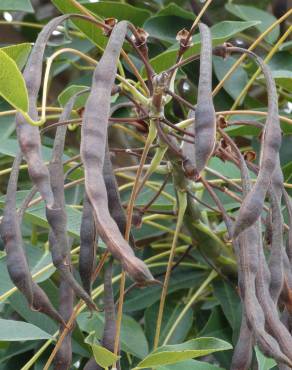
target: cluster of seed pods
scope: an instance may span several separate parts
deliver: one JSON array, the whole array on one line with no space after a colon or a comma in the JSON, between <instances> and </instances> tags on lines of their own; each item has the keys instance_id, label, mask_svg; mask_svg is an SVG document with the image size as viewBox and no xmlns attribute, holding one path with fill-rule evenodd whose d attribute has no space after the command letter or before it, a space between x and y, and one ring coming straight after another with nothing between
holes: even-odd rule
<instances>
[{"instance_id":1,"label":"cluster of seed pods","mask_svg":"<svg viewBox=\"0 0 292 370\"><path fill-rule=\"evenodd\" d=\"M275 359L281 368L292 367L292 339L290 326L292 309L291 293L292 285L291 265L292 261L292 207L290 199L284 188L279 156L281 140L276 88L270 70L256 54L228 44L213 48L210 30L204 23L198 23L201 41L200 70L196 105L190 108L189 117L193 123L185 130L180 129L163 115L167 95L180 99L170 88L173 68L155 76L150 65L146 66L150 96L144 107L132 97L131 103L136 110L142 109L145 123L154 122L157 133L157 151L150 168L155 170L154 159L166 157L174 169L179 168L182 186L194 181L201 182L222 214L229 238L233 243L238 269L238 284L243 309L240 333L234 352L231 370L249 370L252 359L252 348L256 343L264 354ZM0 231L7 254L7 268L12 281L26 298L30 307L46 314L59 322L63 331L72 314L75 296L83 300L90 311L98 310L91 296L92 285L96 269L96 248L98 237L102 239L114 260L118 261L132 280L139 285L153 283L154 279L146 264L135 256L133 249L135 245L132 235L129 244L124 237L127 221L121 202L117 184L112 168L108 138L108 127L111 114L111 96L116 77L118 60L124 41L129 39L126 33L134 27L123 21L114 25L108 34L109 38L106 48L93 73L92 82L82 117L80 154L85 176L85 186L80 237L79 271L82 286L74 278L70 255L70 243L67 234L67 222L64 191L64 175L62 158L65 146L66 125L60 125L56 131L51 161L47 168L41 156L41 140L39 128L31 125L18 113L16 119L17 135L21 151L15 159L9 181L5 207ZM254 124L263 129L260 157L258 167L246 160L235 143L217 122L212 95L212 54L227 57L232 53L246 53L258 63L265 77L268 95L268 112L265 124ZM20 228L24 211L37 190L45 203L47 220L50 228L49 241L53 262L60 276L60 297L59 312L53 307L45 293L32 279L23 247ZM240 169L241 181L242 202L235 222L229 216L216 193L204 175L209 160L214 154L232 161ZM37 121L37 99L41 83L43 54L50 36L57 26L70 17L79 17L92 22L91 18L78 15L66 15L54 19L45 26L39 36L23 73L29 96L29 116ZM112 285L112 258L104 272L104 300L105 324L102 345L113 352L116 329L116 317ZM17 214L16 207L16 195L19 167L24 157L34 188ZM69 369L72 361L71 327L54 359L54 369ZM60 117L60 124L69 120L77 95L74 95L65 106ZM289 218L287 247L284 246L284 226L281 208L282 200L286 206ZM148 58L146 42L137 40L139 34L147 38L141 30L136 36L136 47L144 60ZM270 236L269 260L265 258L264 247L267 243L263 236L263 221ZM100 369L92 357L84 369ZM189 198L188 217L199 218L190 205L193 199ZM285 306L281 319L278 309L279 302ZM250 178L250 171L257 176L254 185ZM220 137L229 150L215 140ZM265 220L262 212L269 206ZM189 45L182 42L181 47L185 50ZM192 228L191 223L186 224L186 228Z\"/></svg>"}]
</instances>

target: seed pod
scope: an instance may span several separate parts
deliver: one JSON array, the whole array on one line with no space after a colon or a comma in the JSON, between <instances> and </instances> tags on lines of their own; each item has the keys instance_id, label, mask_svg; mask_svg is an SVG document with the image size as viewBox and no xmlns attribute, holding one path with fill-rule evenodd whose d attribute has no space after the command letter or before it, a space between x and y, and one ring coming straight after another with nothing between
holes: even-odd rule
<instances>
[{"instance_id":1,"label":"seed pod","mask_svg":"<svg viewBox=\"0 0 292 370\"><path fill-rule=\"evenodd\" d=\"M252 356L253 337L252 333L247 324L245 314L243 314L240 331L239 337L233 353L231 366L231 370L248 370L250 367Z\"/></svg>"},{"instance_id":2,"label":"seed pod","mask_svg":"<svg viewBox=\"0 0 292 370\"><path fill-rule=\"evenodd\" d=\"M94 72L92 87L85 108L81 133L81 155L85 171L85 186L87 195L94 210L94 215L97 232L103 240L114 257L119 260L127 273L136 281L142 284L149 280L153 279L152 275L144 263L135 256L131 248L121 234L114 220L110 215L108 208L108 200L102 171L103 169L105 148L107 140L107 130L110 107L110 95L115 77L117 60L127 31L127 22L120 22L114 27L104 53ZM98 124L95 123L98 118Z\"/></svg>"},{"instance_id":3,"label":"seed pod","mask_svg":"<svg viewBox=\"0 0 292 370\"><path fill-rule=\"evenodd\" d=\"M84 197L83 208L81 225L80 232L80 242L79 265L79 272L83 287L88 294L91 295L91 287L92 277L94 270L96 255L96 230L94 222L93 211L92 207L86 193Z\"/></svg>"},{"instance_id":4,"label":"seed pod","mask_svg":"<svg viewBox=\"0 0 292 370\"><path fill-rule=\"evenodd\" d=\"M271 187L268 193L271 202L272 212L272 229L271 250L269 262L269 268L271 276L270 291L271 296L274 302L277 303L281 292L283 287L284 279L283 254L284 247L283 242L283 219L281 211L281 204L283 184L283 175L281 170L279 158L278 159L278 164L273 174L272 179Z\"/></svg>"},{"instance_id":5,"label":"seed pod","mask_svg":"<svg viewBox=\"0 0 292 370\"><path fill-rule=\"evenodd\" d=\"M233 239L234 249L239 251L238 255L239 263L239 281L242 285L241 292L248 324L255 334L255 338L263 352L281 363L292 365L291 355L288 350L292 338L285 327L279 319L275 305L269 293L269 271L264 256L262 243L261 226L258 220L256 224L250 227L241 234L238 239ZM237 147L221 129L219 129L220 133L236 152L238 158L242 181L243 195L249 194L251 183L247 166L242 155ZM265 324L274 337L270 336L266 331Z\"/></svg>"},{"instance_id":6,"label":"seed pod","mask_svg":"<svg viewBox=\"0 0 292 370\"><path fill-rule=\"evenodd\" d=\"M125 235L126 227L126 217L121 201L117 182L113 171L108 145L106 146L105 153L103 169L103 176L107 192L108 200L108 206L111 217L114 219L122 235ZM135 245L135 241L132 233L130 233L130 244L134 249Z\"/></svg>"},{"instance_id":7,"label":"seed pod","mask_svg":"<svg viewBox=\"0 0 292 370\"><path fill-rule=\"evenodd\" d=\"M51 228L49 235L49 240L52 257L53 262L62 277L70 286L78 297L84 300L88 307L92 310L96 310L96 306L90 297L77 282L72 275L70 267L70 256L67 233L67 218L65 208L64 185L64 179L62 159L64 148L65 139L67 128L65 125L57 128L54 144L52 158L49 165L49 170L51 181L51 187L53 192L54 200L52 208L46 207L46 215ZM59 121L68 120L76 97L76 94L68 102L64 108Z\"/></svg>"},{"instance_id":8,"label":"seed pod","mask_svg":"<svg viewBox=\"0 0 292 370\"><path fill-rule=\"evenodd\" d=\"M33 298L32 281L26 257L22 246L20 224L16 212L16 195L19 169L22 159L21 152L15 158L12 168L7 188L6 200L4 209L3 218L0 231L4 243L7 256L7 267L10 278L18 289L23 293L27 300L29 305L33 307Z\"/></svg>"},{"instance_id":9,"label":"seed pod","mask_svg":"<svg viewBox=\"0 0 292 370\"><path fill-rule=\"evenodd\" d=\"M73 329L70 329L66 335L58 351L55 356L54 361L54 370L65 370L69 369L72 361L72 345L71 338ZM60 302L59 306L59 310L62 317L65 322L68 322L73 312L74 298L74 293L67 282L64 280L60 282L59 293L59 298ZM64 330L64 326L61 326L61 331Z\"/></svg>"},{"instance_id":10,"label":"seed pod","mask_svg":"<svg viewBox=\"0 0 292 370\"><path fill-rule=\"evenodd\" d=\"M212 41L210 29L204 23L199 23L201 42L200 65L200 71L198 89L198 95L195 116L195 163L198 176L206 165L214 149L216 132L216 118L212 95Z\"/></svg>"},{"instance_id":11,"label":"seed pod","mask_svg":"<svg viewBox=\"0 0 292 370\"><path fill-rule=\"evenodd\" d=\"M28 165L28 169L30 177L33 183L37 188L49 208L53 206L54 199L52 191L50 187L49 174L48 170L42 158L41 149L41 144L39 128L31 125L25 120L21 113L16 113L16 126L17 136L21 150ZM39 34L24 70L23 75L26 84L29 100L29 109L28 114L33 121L38 121L37 104L38 93L41 83L43 58L46 45L53 31L62 23L69 18L80 18L94 23L99 22L90 17L78 14L67 14L52 19L42 30Z\"/></svg>"},{"instance_id":12,"label":"seed pod","mask_svg":"<svg viewBox=\"0 0 292 370\"><path fill-rule=\"evenodd\" d=\"M15 159L12 169L7 189L6 201L3 218L0 230L1 232L1 236L4 242L7 255L7 268L11 279L17 287L24 295L27 300L30 307L31 308L47 315L53 319L63 324L64 323L62 318L52 305L44 291L33 281L31 276L24 250L22 246L22 241L20 224L21 224L23 213L18 216L16 212L16 195L19 166L23 155L18 154Z\"/></svg>"},{"instance_id":13,"label":"seed pod","mask_svg":"<svg viewBox=\"0 0 292 370\"><path fill-rule=\"evenodd\" d=\"M276 86L270 70L260 57L250 51L236 47L227 47L228 52L234 52L245 53L254 58L261 68L265 77L268 93L268 113L263 136L260 160L260 167L258 176L256 182L251 191L245 198L242 204L234 227L233 238L235 238L244 230L256 222L262 213L265 197L271 182L271 176L276 168L278 155L281 144L281 131L278 114L278 106Z\"/></svg>"}]
</instances>

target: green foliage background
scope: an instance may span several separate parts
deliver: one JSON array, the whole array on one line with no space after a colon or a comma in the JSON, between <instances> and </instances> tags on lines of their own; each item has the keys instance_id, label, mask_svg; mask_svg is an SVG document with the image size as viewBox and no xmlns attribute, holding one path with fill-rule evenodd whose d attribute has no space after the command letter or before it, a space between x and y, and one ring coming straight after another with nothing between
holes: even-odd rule
<instances>
[{"instance_id":1,"label":"green foliage background","mask_svg":"<svg viewBox=\"0 0 292 370\"><path fill-rule=\"evenodd\" d=\"M241 314L241 308L236 285L236 265L221 217L216 213L202 205L201 210L204 217L204 224L217 236L219 245L225 247L229 252L228 260L223 263L211 253L215 243L208 235L198 232L197 245L172 273L163 322L160 345L164 340L185 306L208 278L208 282L198 294L169 339L168 344L178 344L200 337L214 337L235 345L238 334ZM30 311L23 297L15 290L5 268L5 253L0 239L0 370L33 368L37 370L42 369L53 346L43 347L46 340L51 340L57 329L57 324L40 313ZM80 2L97 15L104 18L113 16L120 20L127 19L137 26L142 27L150 34L149 49L152 64L157 73L173 64L178 46L174 36L180 29L190 27L194 19L194 5L201 7L200 1L127 0L121 1ZM60 12L72 12L71 6L67 0L35 1L32 6L29 0L1 0L0 5L2 16L0 24L0 35L1 50L16 63L6 76L18 83L13 67L22 70L30 51L31 46L43 24ZM135 289L126 294L121 338L122 368L126 370L133 368L148 355L152 348L161 287L156 286L145 289ZM219 0L213 2L206 13L211 25L214 46L227 40L248 46L276 19L271 13L271 1L231 1ZM59 282L48 251L47 235L48 227L45 217L43 204L39 203L27 210L22 231L31 271L57 307L57 286ZM162 253L169 250L176 219L156 216L146 216L141 227L132 229L139 248L138 255L149 261L152 274L165 273L168 255ZM0 93L6 100L0 98L0 205L2 214L7 183L12 161L18 150L14 122L13 107L25 109L25 99L19 89L11 93L10 105L6 102L7 94L2 86ZM54 63L51 75L48 106L61 107L77 85L90 86L92 70L76 56L64 54ZM64 30L53 37L47 50L47 57L61 47L72 47L98 59L107 39L99 31L77 20L70 24L70 31ZM279 99L280 114L291 118L292 66L291 42L288 38L274 54L269 63L277 84ZM94 348L86 337L94 331L97 339L101 339L103 324L103 313L96 313L91 318L85 309L78 317L73 336L73 369L82 369ZM247 62L240 66L215 97L216 111L228 110L256 70L253 63ZM182 363L157 366L157 370L229 369L233 350L225 344L224 352L209 353L194 352L194 357L201 356L200 360L189 359ZM74 239L72 250L73 263L78 263L78 247L81 216L80 207L83 188L81 184L66 190L68 221L68 232ZM196 100L199 62L194 62L181 70L177 76L176 91L193 104ZM292 150L291 125L282 121L283 139L281 162L288 190L292 186ZM266 98L263 79L259 76L241 105L241 109L266 111ZM259 144L258 131L253 128L240 126L228 129L229 135L236 136L240 146L258 152ZM166 196L162 194L151 207L153 211L168 211L174 208L174 189L170 183L165 190ZM240 178L238 169L230 163L214 158L209 162L209 167L233 179ZM213 83L215 87L236 60L230 57L227 62L215 57L213 62L214 72ZM143 190L136 203L136 207L142 207L151 199L162 180L162 175L156 174L151 179L155 189L147 187ZM257 48L257 53L265 57L280 37L280 27L276 27ZM140 144L134 139L115 129L110 132L111 146L116 147ZM80 132L78 128L69 132L64 159L74 156L78 151ZM31 187L25 166L21 172L17 201L19 205ZM175 121L185 119L187 110L177 102L167 106L167 113ZM177 259L186 251L192 239L183 228L177 248ZM43 136L43 156L49 161L54 135L50 132ZM255 355L260 369L267 370L274 367L274 362L266 359L257 349ZM121 167L136 164L135 159L119 154L114 160L115 167ZM219 195L229 213L238 211L238 203L228 196ZM131 189L125 185L129 180L118 177L121 188L122 202L127 203ZM94 285L98 303L102 304L102 276ZM200 49L199 38L196 33L189 54L197 53ZM79 169L69 176L68 182L83 177L83 170ZM198 188L197 195L207 203L212 204L212 200ZM128 53L143 74L142 65L133 53ZM56 122L58 113L48 112L48 122ZM37 352L41 356L29 367L29 362ZM127 65L123 65L128 78L134 78ZM84 105L84 100L77 100L76 110ZM99 242L99 252L104 251L104 244ZM118 115L127 116L127 111L119 111ZM114 275L118 275L120 271L117 264ZM13 19L11 23L7 22L10 13ZM0 80L5 82L1 69ZM216 273L210 274L216 265ZM118 284L114 285L118 294Z\"/></svg>"}]
</instances>

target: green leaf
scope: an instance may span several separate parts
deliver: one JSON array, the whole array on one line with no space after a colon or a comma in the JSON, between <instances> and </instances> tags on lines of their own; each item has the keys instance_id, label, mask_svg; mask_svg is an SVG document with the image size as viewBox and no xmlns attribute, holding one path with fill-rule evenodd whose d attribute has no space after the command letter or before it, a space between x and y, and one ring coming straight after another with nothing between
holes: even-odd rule
<instances>
[{"instance_id":1,"label":"green leaf","mask_svg":"<svg viewBox=\"0 0 292 370\"><path fill-rule=\"evenodd\" d=\"M276 71L272 71L272 75L276 82L276 84L282 87L288 91L292 91L292 71L288 70L274 70ZM263 75L257 78L262 81L265 82L265 79Z\"/></svg>"},{"instance_id":2,"label":"green leaf","mask_svg":"<svg viewBox=\"0 0 292 370\"><path fill-rule=\"evenodd\" d=\"M163 366L159 366L158 365L157 370L190 370L225 370L214 365L208 363L195 360L186 360L188 361L184 361L177 364Z\"/></svg>"},{"instance_id":3,"label":"green leaf","mask_svg":"<svg viewBox=\"0 0 292 370\"><path fill-rule=\"evenodd\" d=\"M248 82L248 76L246 72L242 67L238 67L235 71L227 80L224 84L223 87L228 94L235 100L241 92ZM213 59L214 71L218 81L221 81L226 74L230 69L236 61L237 59L230 56L226 59L216 56L214 56Z\"/></svg>"},{"instance_id":4,"label":"green leaf","mask_svg":"<svg viewBox=\"0 0 292 370\"><path fill-rule=\"evenodd\" d=\"M241 32L258 24L260 22L254 21L249 22L233 21L224 21L219 23L218 23L211 28L213 46L218 45L226 41L238 33ZM175 63L178 49L178 44L176 44L165 51L152 59L151 58L151 63L157 73L161 72L166 69L170 67ZM185 58L199 53L200 49L200 38L198 34L193 37L193 46L184 54Z\"/></svg>"},{"instance_id":5,"label":"green leaf","mask_svg":"<svg viewBox=\"0 0 292 370\"><path fill-rule=\"evenodd\" d=\"M172 301L167 301L164 311L161 329L159 344L163 343L169 331L173 325L183 309L185 305L182 303L176 303ZM193 310L190 308L185 314L183 318L168 341L169 344L179 343L186 339L188 333L192 326L193 320ZM149 343L153 345L156 327L152 324L157 321L157 318L159 306L159 302L156 302L155 304L146 309L144 317L145 325L145 330Z\"/></svg>"},{"instance_id":6,"label":"green leaf","mask_svg":"<svg viewBox=\"0 0 292 370\"><path fill-rule=\"evenodd\" d=\"M23 68L26 62L31 50L32 46L30 43L19 43L21 44L7 46L0 49L3 51L11 58L14 60L20 70Z\"/></svg>"},{"instance_id":7,"label":"green leaf","mask_svg":"<svg viewBox=\"0 0 292 370\"><path fill-rule=\"evenodd\" d=\"M79 92L88 88L88 86L80 85L70 85L70 86L63 90L58 97L58 101L60 105L64 107L65 105L72 96ZM84 106L88 96L89 95L85 93L79 96L78 96L75 102L74 107L75 109Z\"/></svg>"},{"instance_id":8,"label":"green leaf","mask_svg":"<svg viewBox=\"0 0 292 370\"><path fill-rule=\"evenodd\" d=\"M139 7L124 3L119 3L117 6L117 3L112 1L104 1L100 2L86 4L82 4L93 13L103 18L108 18L112 17L118 19L119 21L126 20L132 23L136 26L142 26L146 20L151 14L150 12L144 9L139 8Z\"/></svg>"},{"instance_id":9,"label":"green leaf","mask_svg":"<svg viewBox=\"0 0 292 370\"><path fill-rule=\"evenodd\" d=\"M148 353L148 344L143 331L141 327L131 316L123 315L121 331L121 347L122 351L129 353L140 359L144 358ZM79 315L77 319L78 324L82 331L89 333L93 331L95 332L98 339L101 339L103 334L104 320L104 313L94 313L90 318L88 313L84 312Z\"/></svg>"},{"instance_id":10,"label":"green leaf","mask_svg":"<svg viewBox=\"0 0 292 370\"><path fill-rule=\"evenodd\" d=\"M275 366L276 364L276 363L273 359L265 357L262 353L257 346L255 346L255 350L256 356L258 363L258 370L269 370Z\"/></svg>"},{"instance_id":11,"label":"green leaf","mask_svg":"<svg viewBox=\"0 0 292 370\"><path fill-rule=\"evenodd\" d=\"M98 26L85 20L80 20L72 19L72 21L87 37L91 41L101 48L105 46L107 42L107 38L102 34L102 30L97 27ZM67 0L52 0L52 2L61 13L66 14L83 14L77 6Z\"/></svg>"},{"instance_id":12,"label":"green leaf","mask_svg":"<svg viewBox=\"0 0 292 370\"><path fill-rule=\"evenodd\" d=\"M267 12L252 6L241 5L231 4L226 4L225 7L228 11L237 17L242 19L246 21L256 20L261 22L255 27L262 33L272 24L277 20L274 16ZM270 43L274 42L278 39L280 31L279 25L278 24L264 39Z\"/></svg>"},{"instance_id":13,"label":"green leaf","mask_svg":"<svg viewBox=\"0 0 292 370\"><path fill-rule=\"evenodd\" d=\"M230 340L232 335L232 331L227 321L222 313L221 307L217 306L213 308L213 309L206 324L203 328L199 333L199 336L206 337L215 337L226 341Z\"/></svg>"},{"instance_id":14,"label":"green leaf","mask_svg":"<svg viewBox=\"0 0 292 370\"><path fill-rule=\"evenodd\" d=\"M1 0L0 5L0 9L1 11L5 10L9 11L21 11L29 13L34 13L34 10L31 4L30 0Z\"/></svg>"},{"instance_id":15,"label":"green leaf","mask_svg":"<svg viewBox=\"0 0 292 370\"><path fill-rule=\"evenodd\" d=\"M31 324L24 322L20 321L8 320L0 319L0 329L1 327L0 336L0 341L24 341L33 340L48 339L52 339L52 336L35 326Z\"/></svg>"},{"instance_id":16,"label":"green leaf","mask_svg":"<svg viewBox=\"0 0 292 370\"><path fill-rule=\"evenodd\" d=\"M161 16L174 15L183 18L193 21L195 17L193 13L188 11L187 11L180 6L179 6L174 3L171 3L161 9L160 11L156 13L156 16Z\"/></svg>"},{"instance_id":17,"label":"green leaf","mask_svg":"<svg viewBox=\"0 0 292 370\"><path fill-rule=\"evenodd\" d=\"M212 353L232 349L232 346L228 343L222 340L215 338L199 338L191 340L181 344L163 346L159 348L147 356L144 360L139 363L136 367L138 369L163 365L173 364L182 361L197 357L205 356Z\"/></svg>"},{"instance_id":18,"label":"green leaf","mask_svg":"<svg viewBox=\"0 0 292 370\"><path fill-rule=\"evenodd\" d=\"M161 295L161 286L151 286L144 289L133 291L128 293L124 305L124 310L127 312L131 312L135 311L140 310L151 305L159 300ZM206 277L206 273L199 271L187 269L180 269L180 272L173 273L170 282L168 290L168 295L176 291L183 289L188 289L190 286L195 289L199 286Z\"/></svg>"},{"instance_id":19,"label":"green leaf","mask_svg":"<svg viewBox=\"0 0 292 370\"><path fill-rule=\"evenodd\" d=\"M213 281L214 293L219 302L222 308L226 318L230 324L233 329L237 328L240 324L241 320L241 313L239 309L240 305L240 300L238 295L227 283L223 281L218 280L214 282Z\"/></svg>"},{"instance_id":20,"label":"green leaf","mask_svg":"<svg viewBox=\"0 0 292 370\"><path fill-rule=\"evenodd\" d=\"M93 352L94 357L97 364L105 368L106 368L115 364L119 358L120 357L116 355L107 349L98 344L94 336L94 332L93 332L85 339L85 343L87 343L90 345Z\"/></svg>"},{"instance_id":21,"label":"green leaf","mask_svg":"<svg viewBox=\"0 0 292 370\"><path fill-rule=\"evenodd\" d=\"M144 26L145 30L151 35L149 36L172 43L175 42L177 33L182 29L191 27L192 21L178 16L172 15L166 16L156 16L151 18L147 20Z\"/></svg>"},{"instance_id":22,"label":"green leaf","mask_svg":"<svg viewBox=\"0 0 292 370\"><path fill-rule=\"evenodd\" d=\"M24 79L16 64L14 60L8 56L5 52L0 49L0 95L15 108L24 112L28 112L28 95Z\"/></svg>"}]
</instances>

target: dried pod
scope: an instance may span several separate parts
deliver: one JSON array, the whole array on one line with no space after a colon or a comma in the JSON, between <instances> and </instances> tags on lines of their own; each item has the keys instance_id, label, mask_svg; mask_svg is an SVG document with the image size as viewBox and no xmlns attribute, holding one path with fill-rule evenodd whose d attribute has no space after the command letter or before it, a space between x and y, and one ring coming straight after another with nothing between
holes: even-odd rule
<instances>
[{"instance_id":1,"label":"dried pod","mask_svg":"<svg viewBox=\"0 0 292 370\"><path fill-rule=\"evenodd\" d=\"M127 31L127 22L120 22L114 28L111 34L108 44L102 57L96 68L94 73L91 91L86 104L85 109L81 134L81 156L83 161L85 172L85 184L86 192L93 208L96 227L99 235L103 240L114 257L119 260L126 271L134 280L143 284L153 278L146 265L135 256L131 248L121 234L117 225L109 213L107 192L103 176L104 155L107 138L107 129L110 110L110 97L111 91L115 78L117 60ZM98 125L95 123L98 118Z\"/></svg>"},{"instance_id":2,"label":"dried pod","mask_svg":"<svg viewBox=\"0 0 292 370\"><path fill-rule=\"evenodd\" d=\"M91 295L91 286L93 273L94 271L96 255L96 237L97 239L96 231L93 214L93 210L89 200L85 192L83 204L83 208L81 224L80 233L80 242L79 265L79 272L83 287L88 294Z\"/></svg>"},{"instance_id":3,"label":"dried pod","mask_svg":"<svg viewBox=\"0 0 292 370\"><path fill-rule=\"evenodd\" d=\"M228 47L228 52L234 52L245 53L254 58L261 68L265 77L268 93L268 113L265 125L260 158L260 167L258 176L255 184L252 190L245 198L241 206L234 228L233 238L235 238L244 230L256 222L259 218L263 209L265 197L271 182L271 176L276 168L278 155L281 144L281 130L279 121L277 93L276 86L270 70L263 60L255 54L247 50L236 47Z\"/></svg>"},{"instance_id":4,"label":"dried pod","mask_svg":"<svg viewBox=\"0 0 292 370\"><path fill-rule=\"evenodd\" d=\"M189 143L184 143L183 148L183 153L192 163L196 171L196 178L199 178L201 172L205 167L214 150L216 137L216 118L212 95L212 40L209 28L205 24L201 23L199 25L201 41L200 66L200 71L197 104L194 113L192 110L189 114L189 118L194 118L195 120L194 125L189 127L188 132L194 133L194 145Z\"/></svg>"}]
</instances>

